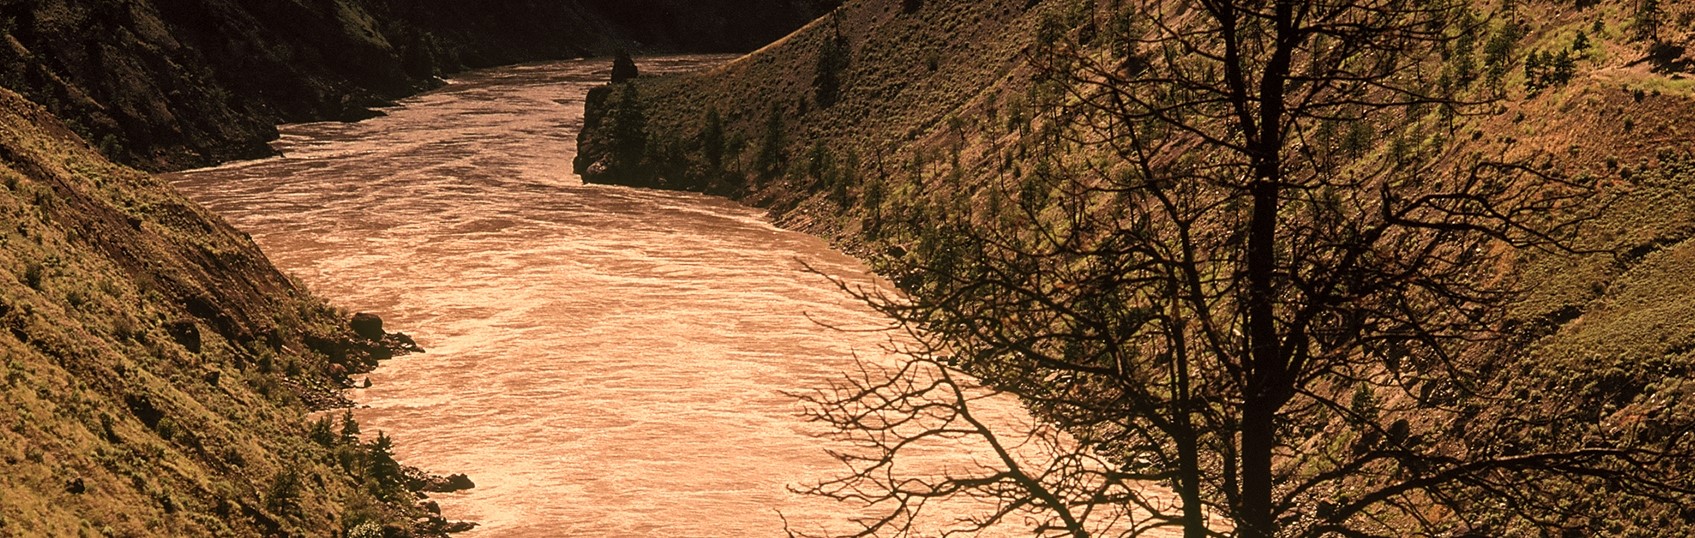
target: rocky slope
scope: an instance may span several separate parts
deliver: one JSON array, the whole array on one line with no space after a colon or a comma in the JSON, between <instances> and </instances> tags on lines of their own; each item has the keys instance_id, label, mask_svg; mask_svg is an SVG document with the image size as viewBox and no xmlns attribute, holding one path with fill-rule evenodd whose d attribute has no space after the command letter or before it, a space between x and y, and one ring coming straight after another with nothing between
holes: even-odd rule
<instances>
[{"instance_id":1,"label":"rocky slope","mask_svg":"<svg viewBox=\"0 0 1695 538\"><path fill-rule=\"evenodd\" d=\"M1091 7L1118 3L1077 1L858 0L778 43L714 71L607 88L592 98L577 168L591 181L722 193L767 208L786 225L837 239L885 272L933 262L937 230L964 206L986 215L999 203L994 193L1015 192L1042 165L1044 115L1065 99L1064 88L1044 82L1029 62L1039 44L1098 30ZM1695 151L1688 128L1695 119L1694 4L1662 2L1657 40L1646 39L1638 1L1596 2L1516 2L1512 11L1497 14L1494 2L1476 3L1486 20L1497 58L1486 58L1479 43L1466 61L1500 63L1502 97L1481 114L1459 119L1451 135L1430 138L1446 148L1522 157L1534 155L1572 177L1609 182L1627 191L1579 246L1599 253L1537 253L1521 258L1516 267L1533 286L1510 312L1528 338L1497 382L1514 387L1519 400L1482 413L1505 420L1536 416L1565 416L1510 441L1519 447L1556 446L1598 432L1647 431L1694 417L1695 327L1683 321L1695 294L1686 284L1695 243ZM1695 527L1695 514L1585 499L1580 504L1604 521L1586 531L1607 535L1656 535ZM1367 134L1355 151L1367 156L1386 151L1401 138L1393 133ZM1557 52L1573 60L1569 77L1548 76ZM1087 163L1105 157L1078 150L1060 161Z\"/></svg>"},{"instance_id":2,"label":"rocky slope","mask_svg":"<svg viewBox=\"0 0 1695 538\"><path fill-rule=\"evenodd\" d=\"M0 84L42 104L114 160L151 170L179 168L268 154L275 123L365 117L372 107L436 83L434 77L462 69L525 61L602 54L624 47L652 50L705 51L748 50L779 36L833 7L834 0L763 0L755 2L653 0L642 2L529 0L517 2L473 3L456 0L357 0L250 2L227 0L3 0L0 11Z\"/></svg>"},{"instance_id":3,"label":"rocky slope","mask_svg":"<svg viewBox=\"0 0 1695 538\"><path fill-rule=\"evenodd\" d=\"M44 109L0 89L0 262L0 432L0 536L332 536L361 527L380 536L387 526L397 535L429 535L446 524L415 506L414 484L388 454L385 440L361 440L354 423L310 419L308 412L336 405L348 373L363 372L404 344L395 336L382 343L357 334L341 315L278 272L247 237L180 196L158 178L108 162Z\"/></svg>"}]
</instances>

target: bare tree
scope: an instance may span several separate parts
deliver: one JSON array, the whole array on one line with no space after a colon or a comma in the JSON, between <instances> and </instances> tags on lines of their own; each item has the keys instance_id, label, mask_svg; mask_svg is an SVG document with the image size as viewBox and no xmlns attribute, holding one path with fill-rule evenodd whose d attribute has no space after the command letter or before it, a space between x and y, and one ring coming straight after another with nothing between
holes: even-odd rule
<instances>
[{"instance_id":1,"label":"bare tree","mask_svg":"<svg viewBox=\"0 0 1695 538\"><path fill-rule=\"evenodd\" d=\"M1449 0L1148 0L1108 3L1077 18L1042 25L1055 44L1034 50L1046 112L1032 136L1041 156L1033 174L993 185L977 212L939 212L915 251L910 300L859 292L902 324L917 342L906 367L868 370L810 399L815 416L861 449L838 455L852 471L809 492L889 507L858 535L907 534L913 513L932 499L967 496L998 500L994 516L958 525L966 533L1017 513L1035 513L1041 536L1141 535L1179 528L1185 536L1399 536L1571 529L1587 523L1558 494L1587 487L1656 502L1687 501L1692 490L1671 472L1691 442L1685 436L1533 447L1490 444L1529 425L1482 412L1511 402L1491 380L1514 340L1502 308L1521 290L1510 269L1526 248L1558 249L1603 204L1599 185L1565 180L1537 161L1482 154L1444 139L1449 122L1475 108L1466 82L1451 79L1444 53L1459 35L1481 31L1468 3ZM916 443L932 437L975 439L1001 457L981 469L925 479L901 476L895 462ZM971 393L948 368L957 366L1018 397L1057 430L1005 433L973 418ZM1025 459L1004 448L1042 439L1047 454Z\"/></svg>"}]
</instances>

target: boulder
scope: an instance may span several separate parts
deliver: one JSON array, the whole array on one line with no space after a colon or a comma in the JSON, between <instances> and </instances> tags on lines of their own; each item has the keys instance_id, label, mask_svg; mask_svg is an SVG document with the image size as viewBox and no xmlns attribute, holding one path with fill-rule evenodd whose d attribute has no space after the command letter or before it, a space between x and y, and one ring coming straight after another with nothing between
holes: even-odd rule
<instances>
[{"instance_id":1,"label":"boulder","mask_svg":"<svg viewBox=\"0 0 1695 538\"><path fill-rule=\"evenodd\" d=\"M349 325L353 332L363 338L370 340L381 340L386 334L383 329L383 322L381 318L375 314L365 313L357 313L352 318Z\"/></svg>"},{"instance_id":2,"label":"boulder","mask_svg":"<svg viewBox=\"0 0 1695 538\"><path fill-rule=\"evenodd\" d=\"M443 532L451 534L464 533L475 529L478 523L465 521L456 521L447 524L443 530Z\"/></svg>"},{"instance_id":3,"label":"boulder","mask_svg":"<svg viewBox=\"0 0 1695 538\"><path fill-rule=\"evenodd\" d=\"M192 321L174 321L165 328L175 342L191 353L200 353L202 346L202 341L198 326Z\"/></svg>"},{"instance_id":4,"label":"boulder","mask_svg":"<svg viewBox=\"0 0 1695 538\"><path fill-rule=\"evenodd\" d=\"M430 476L420 491L436 493L446 493L460 491L474 488L475 485L466 474L453 474L446 477L434 476Z\"/></svg>"},{"instance_id":5,"label":"boulder","mask_svg":"<svg viewBox=\"0 0 1695 538\"><path fill-rule=\"evenodd\" d=\"M382 346L396 353L423 353L426 351L422 347L417 344L415 340L405 333L397 332L385 335L382 342Z\"/></svg>"},{"instance_id":6,"label":"boulder","mask_svg":"<svg viewBox=\"0 0 1695 538\"><path fill-rule=\"evenodd\" d=\"M455 491L471 489L476 486L466 474L457 473L448 476L446 482L451 491Z\"/></svg>"}]
</instances>

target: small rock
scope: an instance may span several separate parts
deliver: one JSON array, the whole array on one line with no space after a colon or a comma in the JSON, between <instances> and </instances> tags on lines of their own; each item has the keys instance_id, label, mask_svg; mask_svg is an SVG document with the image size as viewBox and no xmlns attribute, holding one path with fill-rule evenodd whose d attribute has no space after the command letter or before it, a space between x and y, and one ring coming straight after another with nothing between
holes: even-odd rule
<instances>
[{"instance_id":1,"label":"small rock","mask_svg":"<svg viewBox=\"0 0 1695 538\"><path fill-rule=\"evenodd\" d=\"M429 499L418 504L418 507L432 514L439 515L442 513L439 504L435 501Z\"/></svg>"},{"instance_id":2,"label":"small rock","mask_svg":"<svg viewBox=\"0 0 1695 538\"><path fill-rule=\"evenodd\" d=\"M385 334L383 330L383 322L381 318L375 314L365 313L357 313L352 318L349 324L350 328L358 335L366 339L373 340L381 340Z\"/></svg>"},{"instance_id":3,"label":"small rock","mask_svg":"<svg viewBox=\"0 0 1695 538\"><path fill-rule=\"evenodd\" d=\"M402 332L396 332L385 335L383 342L384 347L398 352L415 353L424 353L425 351L412 337Z\"/></svg>"},{"instance_id":4,"label":"small rock","mask_svg":"<svg viewBox=\"0 0 1695 538\"><path fill-rule=\"evenodd\" d=\"M458 473L447 476L447 484L453 491L471 489L476 486L467 475Z\"/></svg>"},{"instance_id":5,"label":"small rock","mask_svg":"<svg viewBox=\"0 0 1695 538\"><path fill-rule=\"evenodd\" d=\"M462 533L472 531L477 525L477 523L465 521L455 521L447 524L443 530L445 533Z\"/></svg>"},{"instance_id":6,"label":"small rock","mask_svg":"<svg viewBox=\"0 0 1695 538\"><path fill-rule=\"evenodd\" d=\"M446 477L433 477L421 490L427 492L446 493L460 491L474 488L475 484L464 474L453 474Z\"/></svg>"},{"instance_id":7,"label":"small rock","mask_svg":"<svg viewBox=\"0 0 1695 538\"><path fill-rule=\"evenodd\" d=\"M202 346L201 334L198 327L193 321L174 321L166 327L167 331L176 342L191 353L200 353Z\"/></svg>"},{"instance_id":8,"label":"small rock","mask_svg":"<svg viewBox=\"0 0 1695 538\"><path fill-rule=\"evenodd\" d=\"M66 488L66 492L73 494L82 494L86 492L86 486L84 481L80 476L67 481Z\"/></svg>"}]
</instances>

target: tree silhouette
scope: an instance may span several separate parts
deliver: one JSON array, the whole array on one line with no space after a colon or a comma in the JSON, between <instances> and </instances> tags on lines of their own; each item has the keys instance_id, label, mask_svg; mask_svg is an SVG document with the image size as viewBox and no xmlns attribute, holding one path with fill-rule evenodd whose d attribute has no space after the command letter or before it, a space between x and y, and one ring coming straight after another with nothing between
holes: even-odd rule
<instances>
[{"instance_id":1,"label":"tree silhouette","mask_svg":"<svg viewBox=\"0 0 1695 538\"><path fill-rule=\"evenodd\" d=\"M611 82L615 84L622 83L639 77L639 71L638 67L628 52L623 50L618 50L615 55L611 75Z\"/></svg>"},{"instance_id":2,"label":"tree silhouette","mask_svg":"<svg viewBox=\"0 0 1695 538\"><path fill-rule=\"evenodd\" d=\"M850 61L851 49L845 37L840 33L839 20L831 23L838 25L832 36L826 39L819 51L813 84L815 101L820 108L827 108L834 105L840 98L843 71L847 68Z\"/></svg>"},{"instance_id":3,"label":"tree silhouette","mask_svg":"<svg viewBox=\"0 0 1695 538\"><path fill-rule=\"evenodd\" d=\"M725 135L722 118L715 107L708 110L701 138L703 155L710 172L716 173L722 170L725 150Z\"/></svg>"},{"instance_id":4,"label":"tree silhouette","mask_svg":"<svg viewBox=\"0 0 1695 538\"><path fill-rule=\"evenodd\" d=\"M920 238L907 277L910 299L853 289L909 332L911 361L892 370L872 367L808 399L813 416L862 449L838 454L852 472L806 491L886 507L858 536L909 533L914 515L933 499L965 496L997 502L993 516L961 522L958 531L973 531L1020 514L1036 518L1039 536L1131 536L1179 528L1185 536L1377 536L1561 532L1583 520L1560 495L1587 489L1660 503L1687 502L1691 488L1671 478L1690 441L1678 434L1635 442L1579 442L1564 446L1513 444L1536 425L1491 413L1514 402L1494 381L1516 337L1503 312L1521 288L1508 269L1525 249L1561 249L1607 199L1594 183L1567 180L1536 162L1505 159L1438 142L1437 118L1465 113L1476 105L1465 85L1441 80L1443 53L1459 37L1483 30L1464 2L1420 0L1145 1L1103 6L1083 20L1043 25L1056 40L1033 54L1046 113L1037 123L1035 172L990 186L1000 211L950 205ZM901 456L931 438L972 439L998 458L939 478L902 476ZM1057 428L999 432L971 413L976 400L956 366L1017 397ZM1374 147L1341 150L1361 126ZM1042 446L1035 457L1019 455L1020 446Z\"/></svg>"},{"instance_id":5,"label":"tree silhouette","mask_svg":"<svg viewBox=\"0 0 1695 538\"><path fill-rule=\"evenodd\" d=\"M618 103L614 112L611 133L611 166L626 173L632 173L641 166L648 146L646 115L640 100L638 91L633 83L623 86Z\"/></svg>"}]
</instances>

